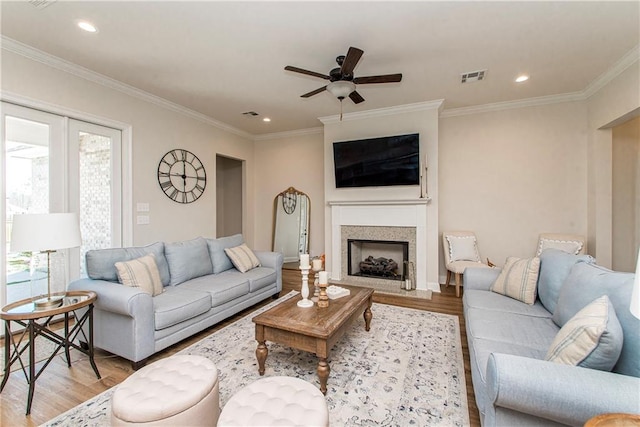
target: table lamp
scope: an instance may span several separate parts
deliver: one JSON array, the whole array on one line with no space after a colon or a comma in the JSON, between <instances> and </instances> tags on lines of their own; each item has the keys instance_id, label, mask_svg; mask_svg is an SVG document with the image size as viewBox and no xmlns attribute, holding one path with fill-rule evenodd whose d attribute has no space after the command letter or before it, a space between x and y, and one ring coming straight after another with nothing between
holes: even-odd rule
<instances>
[{"instance_id":1,"label":"table lamp","mask_svg":"<svg viewBox=\"0 0 640 427\"><path fill-rule=\"evenodd\" d=\"M59 250L81 246L81 240L78 215L74 213L50 213L48 214L30 214L14 215L13 219L10 248L11 252L37 251L47 254L47 297L34 300L35 309L46 309L61 306L65 295L51 295L50 254Z\"/></svg>"}]
</instances>

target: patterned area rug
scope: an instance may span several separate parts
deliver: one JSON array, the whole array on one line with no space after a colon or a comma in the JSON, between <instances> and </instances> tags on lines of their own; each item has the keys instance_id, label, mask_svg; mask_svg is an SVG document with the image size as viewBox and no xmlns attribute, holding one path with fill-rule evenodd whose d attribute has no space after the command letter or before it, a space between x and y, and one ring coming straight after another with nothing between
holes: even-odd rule
<instances>
[{"instance_id":1,"label":"patterned area rug","mask_svg":"<svg viewBox=\"0 0 640 427\"><path fill-rule=\"evenodd\" d=\"M35 351L35 358L36 362L40 362L51 356L57 345L46 338L38 336L35 341L36 342ZM2 344L0 351L0 380L4 375L5 358L4 351L4 341ZM21 357L24 365L28 369L29 358L28 351L25 351ZM17 361L12 364L10 371L11 372L22 369L20 363ZM58 357L64 357L64 351L62 348L58 353ZM20 347L24 346L23 342ZM26 337L25 341L29 339ZM11 350L13 353L13 346Z\"/></svg>"},{"instance_id":2,"label":"patterned area rug","mask_svg":"<svg viewBox=\"0 0 640 427\"><path fill-rule=\"evenodd\" d=\"M330 414L330 424L336 426L465 426L469 424L463 361L458 318L454 316L375 303L372 308L373 318L370 332L364 331L364 318L359 318L330 352L329 364L331 369L326 396ZM241 388L260 378L255 353L254 326L250 318L280 302L274 302L197 342L179 353L205 356L215 362L219 370L221 408ZM295 350L273 343L267 343L269 348L265 376L289 376L301 378L319 387L319 381L316 374L317 358L312 354ZM110 400L114 387L48 422L45 426L102 426L110 424ZM280 299L290 298L298 293L292 292Z\"/></svg>"}]
</instances>

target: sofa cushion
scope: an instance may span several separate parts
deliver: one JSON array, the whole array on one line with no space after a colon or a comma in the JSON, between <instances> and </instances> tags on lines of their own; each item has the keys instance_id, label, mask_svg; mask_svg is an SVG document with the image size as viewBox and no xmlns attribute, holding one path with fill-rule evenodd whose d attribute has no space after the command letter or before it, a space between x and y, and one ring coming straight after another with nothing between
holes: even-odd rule
<instances>
[{"instance_id":1,"label":"sofa cushion","mask_svg":"<svg viewBox=\"0 0 640 427\"><path fill-rule=\"evenodd\" d=\"M588 255L573 255L559 249L546 249L540 256L540 269L537 288L538 297L547 310L552 313L554 312L562 285L569 274L573 265L579 262L586 262L590 263L595 262L594 258Z\"/></svg>"},{"instance_id":2,"label":"sofa cushion","mask_svg":"<svg viewBox=\"0 0 640 427\"><path fill-rule=\"evenodd\" d=\"M211 301L211 296L207 293L178 287L168 287L165 292L153 298L155 330L160 330L169 327L207 312L212 308Z\"/></svg>"},{"instance_id":3,"label":"sofa cushion","mask_svg":"<svg viewBox=\"0 0 640 427\"><path fill-rule=\"evenodd\" d=\"M86 265L88 277L95 280L104 280L114 282L118 282L117 270L115 266L115 262L123 262L138 258L150 253L155 254L155 259L163 285L166 286L170 284L170 276L169 269L164 252L164 243L158 242L147 246L123 248L116 248L93 250L89 250L86 254Z\"/></svg>"},{"instance_id":4,"label":"sofa cushion","mask_svg":"<svg viewBox=\"0 0 640 427\"><path fill-rule=\"evenodd\" d=\"M508 257L506 261L505 265L497 279L491 287L491 291L507 296L531 305L536 301L536 288L539 270L540 260L538 257L526 259L522 259L514 257Z\"/></svg>"},{"instance_id":5,"label":"sofa cushion","mask_svg":"<svg viewBox=\"0 0 640 427\"><path fill-rule=\"evenodd\" d=\"M243 244L238 246L224 249L225 253L231 261L235 268L242 273L244 273L256 267L260 266L260 262L256 256L250 248L245 244Z\"/></svg>"},{"instance_id":6,"label":"sofa cushion","mask_svg":"<svg viewBox=\"0 0 640 427\"><path fill-rule=\"evenodd\" d=\"M634 277L633 273L616 272L595 264L577 263L572 268L570 273L561 289L553 319L556 324L563 326L580 310L597 298L603 295L608 296L614 308L623 331L624 338L620 356L612 371L620 374L640 377L640 326L640 319L634 318L629 309Z\"/></svg>"},{"instance_id":7,"label":"sofa cushion","mask_svg":"<svg viewBox=\"0 0 640 427\"><path fill-rule=\"evenodd\" d=\"M169 243L165 244L165 252L171 276L170 284L173 286L194 278L214 273L213 271L206 241L203 237L199 237L188 241Z\"/></svg>"},{"instance_id":8,"label":"sofa cushion","mask_svg":"<svg viewBox=\"0 0 640 427\"><path fill-rule=\"evenodd\" d=\"M461 261L469 261L480 262L480 259L475 236L459 236L447 235L446 238L449 243L449 254L450 262Z\"/></svg>"},{"instance_id":9,"label":"sofa cushion","mask_svg":"<svg viewBox=\"0 0 640 427\"><path fill-rule=\"evenodd\" d=\"M206 239L210 257L213 268L213 273L217 274L233 268L233 264L223 249L234 247L241 245L244 241L242 234L237 234L231 236L223 237L216 239Z\"/></svg>"},{"instance_id":10,"label":"sofa cushion","mask_svg":"<svg viewBox=\"0 0 640 427\"><path fill-rule=\"evenodd\" d=\"M613 307L608 297L604 295L586 306L577 313L560 329L547 353L545 359L553 362L594 369L610 371L618 360L622 346L623 339L622 330Z\"/></svg>"},{"instance_id":11,"label":"sofa cushion","mask_svg":"<svg viewBox=\"0 0 640 427\"><path fill-rule=\"evenodd\" d=\"M503 312L535 317L549 318L553 315L538 301L532 305L524 304L517 300L492 292L488 292L484 290L469 289L471 290L465 290L463 297L465 304L465 309L470 308L475 308L485 310Z\"/></svg>"},{"instance_id":12,"label":"sofa cushion","mask_svg":"<svg viewBox=\"0 0 640 427\"><path fill-rule=\"evenodd\" d=\"M232 300L243 296L249 293L249 281L245 274L243 274L234 269L232 269L221 273L204 276L190 280L178 286L180 287L209 293L211 296L211 303L212 307L217 307Z\"/></svg>"},{"instance_id":13,"label":"sofa cushion","mask_svg":"<svg viewBox=\"0 0 640 427\"><path fill-rule=\"evenodd\" d=\"M156 296L163 292L163 287L155 260L155 254L151 253L141 257L130 261L114 263L118 273L118 279L124 286L137 287L148 293L152 296Z\"/></svg>"},{"instance_id":14,"label":"sofa cushion","mask_svg":"<svg viewBox=\"0 0 640 427\"><path fill-rule=\"evenodd\" d=\"M277 279L277 274L275 270L271 268L265 267L258 267L251 270L243 275L249 280L249 292L254 292L268 286L276 283Z\"/></svg>"}]
</instances>

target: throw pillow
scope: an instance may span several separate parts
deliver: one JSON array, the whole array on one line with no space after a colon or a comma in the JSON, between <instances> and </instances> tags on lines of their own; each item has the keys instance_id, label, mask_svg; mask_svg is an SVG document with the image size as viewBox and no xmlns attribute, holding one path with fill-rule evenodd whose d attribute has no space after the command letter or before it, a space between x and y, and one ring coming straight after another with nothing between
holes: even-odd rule
<instances>
[{"instance_id":1,"label":"throw pillow","mask_svg":"<svg viewBox=\"0 0 640 427\"><path fill-rule=\"evenodd\" d=\"M176 285L191 279L210 274L212 274L213 271L206 240L201 237L187 241L165 244L165 253L168 264L171 277L170 285Z\"/></svg>"},{"instance_id":2,"label":"throw pillow","mask_svg":"<svg viewBox=\"0 0 640 427\"><path fill-rule=\"evenodd\" d=\"M530 305L535 304L536 294L536 287L539 271L540 259L537 257L526 259L522 259L514 257L508 257L504 266L500 274L489 290L518 300Z\"/></svg>"},{"instance_id":3,"label":"throw pillow","mask_svg":"<svg viewBox=\"0 0 640 427\"><path fill-rule=\"evenodd\" d=\"M102 280L118 282L118 275L115 266L115 262L126 262L143 256L149 253L153 253L164 286L170 285L170 275L168 266L164 251L166 246L161 241L147 246L141 247L115 248L92 250L86 252L86 267L89 278L96 280Z\"/></svg>"},{"instance_id":4,"label":"throw pillow","mask_svg":"<svg viewBox=\"0 0 640 427\"><path fill-rule=\"evenodd\" d=\"M116 262L115 265L120 283L127 286L140 288L145 292L153 296L160 295L163 291L163 287L154 254L151 253L142 257L132 260L124 262Z\"/></svg>"},{"instance_id":5,"label":"throw pillow","mask_svg":"<svg viewBox=\"0 0 640 427\"><path fill-rule=\"evenodd\" d=\"M612 305L608 297L604 295L583 308L564 325L557 334L548 351L545 360L565 364L607 371L611 371L618 359L622 348L623 340L622 329Z\"/></svg>"},{"instance_id":6,"label":"throw pillow","mask_svg":"<svg viewBox=\"0 0 640 427\"><path fill-rule=\"evenodd\" d=\"M225 252L237 270L243 273L252 269L256 267L260 266L260 262L251 249L249 249L245 244L236 247L230 248L225 248Z\"/></svg>"},{"instance_id":7,"label":"throw pillow","mask_svg":"<svg viewBox=\"0 0 640 427\"><path fill-rule=\"evenodd\" d=\"M561 240L542 238L539 242L538 250L536 255L540 256L543 251L550 248L562 250L563 251L574 255L578 255L582 249L584 243L580 241L566 240Z\"/></svg>"},{"instance_id":8,"label":"throw pillow","mask_svg":"<svg viewBox=\"0 0 640 427\"><path fill-rule=\"evenodd\" d=\"M475 236L446 236L447 240L449 243L449 248L450 262L459 261L469 261L480 262L480 258L478 250Z\"/></svg>"}]
</instances>

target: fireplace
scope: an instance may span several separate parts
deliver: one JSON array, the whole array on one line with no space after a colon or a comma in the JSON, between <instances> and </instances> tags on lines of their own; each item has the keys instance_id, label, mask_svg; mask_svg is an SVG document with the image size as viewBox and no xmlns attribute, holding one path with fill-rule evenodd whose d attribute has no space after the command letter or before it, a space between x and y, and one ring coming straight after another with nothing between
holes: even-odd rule
<instances>
[{"instance_id":1,"label":"fireplace","mask_svg":"<svg viewBox=\"0 0 640 427\"><path fill-rule=\"evenodd\" d=\"M348 275L364 277L403 281L405 278L404 263L409 260L409 241L395 241L360 239L347 239L347 259Z\"/></svg>"}]
</instances>

